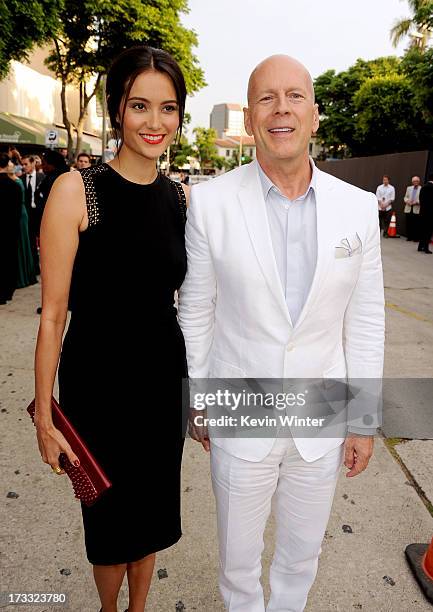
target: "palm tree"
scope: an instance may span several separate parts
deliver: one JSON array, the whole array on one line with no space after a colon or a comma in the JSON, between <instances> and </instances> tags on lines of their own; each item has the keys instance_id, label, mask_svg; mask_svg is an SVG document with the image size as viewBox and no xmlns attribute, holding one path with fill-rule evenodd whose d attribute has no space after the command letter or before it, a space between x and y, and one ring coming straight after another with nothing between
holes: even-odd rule
<instances>
[{"instance_id":1,"label":"palm tree","mask_svg":"<svg viewBox=\"0 0 433 612\"><path fill-rule=\"evenodd\" d=\"M392 44L396 47L401 40L406 36L411 37L410 48L416 47L424 51L433 33L432 22L433 24L433 2L430 0L408 0L408 2L413 14L411 18L405 18L397 21L391 30L390 37L391 35Z\"/></svg>"}]
</instances>

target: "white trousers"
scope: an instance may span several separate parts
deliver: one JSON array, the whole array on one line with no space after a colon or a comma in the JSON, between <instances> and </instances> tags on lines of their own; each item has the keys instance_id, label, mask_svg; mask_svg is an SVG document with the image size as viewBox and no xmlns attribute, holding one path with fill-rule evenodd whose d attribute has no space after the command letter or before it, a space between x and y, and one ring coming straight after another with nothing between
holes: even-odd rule
<instances>
[{"instance_id":1,"label":"white trousers","mask_svg":"<svg viewBox=\"0 0 433 612\"><path fill-rule=\"evenodd\" d=\"M266 612L302 612L306 604L308 593L316 576L321 545L330 514L336 484L343 457L343 443L319 459L309 463L303 460L296 448L292 438L277 439L269 455L262 462L253 462L236 458L214 444L211 445L211 469L213 490L216 498L220 563L220 589L226 608L231 612L265 612L263 591L260 582L262 568L261 557L264 546L263 535L273 499L276 524L276 546L270 570L271 595Z\"/></svg>"}]
</instances>

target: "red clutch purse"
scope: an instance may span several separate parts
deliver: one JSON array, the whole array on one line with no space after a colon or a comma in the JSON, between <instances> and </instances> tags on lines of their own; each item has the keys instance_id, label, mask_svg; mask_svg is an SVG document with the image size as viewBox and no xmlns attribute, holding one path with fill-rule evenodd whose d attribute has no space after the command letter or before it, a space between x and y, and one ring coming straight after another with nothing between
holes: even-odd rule
<instances>
[{"instance_id":1,"label":"red clutch purse","mask_svg":"<svg viewBox=\"0 0 433 612\"><path fill-rule=\"evenodd\" d=\"M63 413L54 396L52 399L52 419L54 425L63 435L80 461L80 465L77 467L70 462L65 453L59 454L59 464L69 477L71 479L74 491L76 497L89 506L95 503L104 491L111 487L111 483L100 466L98 464L73 426ZM35 400L33 400L27 409L34 424L35 406Z\"/></svg>"}]
</instances>

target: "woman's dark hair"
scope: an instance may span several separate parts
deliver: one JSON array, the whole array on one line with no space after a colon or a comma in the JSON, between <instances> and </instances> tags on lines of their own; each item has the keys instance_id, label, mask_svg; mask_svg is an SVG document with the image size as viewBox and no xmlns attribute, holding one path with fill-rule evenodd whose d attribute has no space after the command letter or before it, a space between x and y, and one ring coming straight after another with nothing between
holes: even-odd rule
<instances>
[{"instance_id":1,"label":"woman's dark hair","mask_svg":"<svg viewBox=\"0 0 433 612\"><path fill-rule=\"evenodd\" d=\"M120 122L118 118L122 99L127 100L135 79L142 73L149 70L154 70L169 76L175 89L179 112L179 126L177 135L180 140L185 110L186 94L186 86L182 72L178 64L168 52L148 46L135 46L124 51L116 58L111 66L107 75L106 86L107 108L115 138L119 140L123 135L123 123L126 106L124 106Z\"/></svg>"},{"instance_id":2,"label":"woman's dark hair","mask_svg":"<svg viewBox=\"0 0 433 612\"><path fill-rule=\"evenodd\" d=\"M0 152L0 168L5 169L3 168L7 168L8 165L11 160L8 154L2 152L1 154Z\"/></svg>"},{"instance_id":3,"label":"woman's dark hair","mask_svg":"<svg viewBox=\"0 0 433 612\"><path fill-rule=\"evenodd\" d=\"M48 164L52 166L57 170L65 173L68 169L65 159L62 154L57 151L53 150L48 150L43 153L43 158L46 162Z\"/></svg>"}]
</instances>

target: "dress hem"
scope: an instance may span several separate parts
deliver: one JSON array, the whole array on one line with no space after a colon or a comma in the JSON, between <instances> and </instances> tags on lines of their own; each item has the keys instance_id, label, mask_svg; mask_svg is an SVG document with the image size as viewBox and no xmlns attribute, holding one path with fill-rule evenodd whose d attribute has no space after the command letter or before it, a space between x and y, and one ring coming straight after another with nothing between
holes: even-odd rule
<instances>
[{"instance_id":1,"label":"dress hem","mask_svg":"<svg viewBox=\"0 0 433 612\"><path fill-rule=\"evenodd\" d=\"M176 538L171 540L167 543L163 545L156 548L149 549L139 555L132 558L128 558L127 560L116 560L108 562L107 561L103 561L91 560L88 556L87 558L89 562L93 565L115 565L128 563L137 561L151 554L153 554L169 548L178 542L182 538L182 531Z\"/></svg>"}]
</instances>

